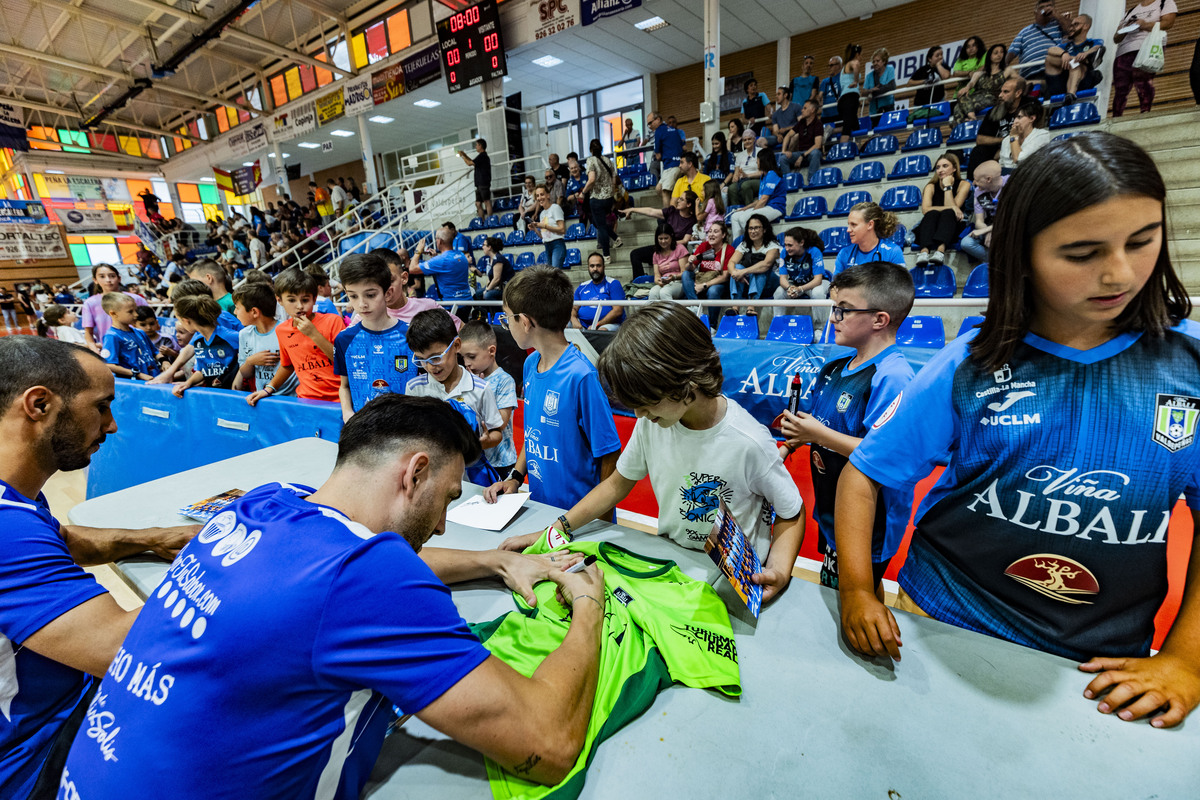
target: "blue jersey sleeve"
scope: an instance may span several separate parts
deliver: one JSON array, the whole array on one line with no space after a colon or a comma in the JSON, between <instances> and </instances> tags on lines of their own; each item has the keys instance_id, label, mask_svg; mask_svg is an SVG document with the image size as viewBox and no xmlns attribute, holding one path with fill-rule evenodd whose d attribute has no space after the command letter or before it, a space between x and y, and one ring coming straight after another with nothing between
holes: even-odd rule
<instances>
[{"instance_id":1,"label":"blue jersey sleeve","mask_svg":"<svg viewBox=\"0 0 1200 800\"><path fill-rule=\"evenodd\" d=\"M973 336L969 334L957 338L935 356L920 372L875 418L863 441L850 457L850 462L868 477L886 486L899 489L908 486L926 476L958 439L958 423L952 402L952 384L957 367L968 357L968 345Z\"/></svg>"},{"instance_id":2,"label":"blue jersey sleeve","mask_svg":"<svg viewBox=\"0 0 1200 800\"><path fill-rule=\"evenodd\" d=\"M489 653L467 627L451 600L450 591L401 538L391 532L372 537L346 559L327 597L313 647L313 671L317 678L331 685L353 689L368 687L383 693L405 713L416 713L425 708L488 658ZM396 602L377 603L385 595Z\"/></svg>"},{"instance_id":3,"label":"blue jersey sleeve","mask_svg":"<svg viewBox=\"0 0 1200 800\"><path fill-rule=\"evenodd\" d=\"M851 244L842 248L838 253L835 259L835 263L833 272L833 276L836 277L844 269L849 265L851 256L851 248L855 248L856 245Z\"/></svg>"},{"instance_id":4,"label":"blue jersey sleeve","mask_svg":"<svg viewBox=\"0 0 1200 800\"><path fill-rule=\"evenodd\" d=\"M814 277L818 276L822 276L826 274L824 263L824 255L821 249L814 246L809 249L808 253L811 259L812 269Z\"/></svg>"},{"instance_id":5,"label":"blue jersey sleeve","mask_svg":"<svg viewBox=\"0 0 1200 800\"><path fill-rule=\"evenodd\" d=\"M864 426L870 427L876 423L895 399L901 394L913 379L915 373L899 351L894 351L878 363L872 381L872 390L863 421Z\"/></svg>"},{"instance_id":6,"label":"blue jersey sleeve","mask_svg":"<svg viewBox=\"0 0 1200 800\"><path fill-rule=\"evenodd\" d=\"M620 450L620 442L613 419L612 410L596 372L592 370L583 377L578 386L580 409L580 417L579 422L582 433L589 446L592 457L596 459Z\"/></svg>"},{"instance_id":7,"label":"blue jersey sleeve","mask_svg":"<svg viewBox=\"0 0 1200 800\"><path fill-rule=\"evenodd\" d=\"M114 328L110 328L106 333L103 340L101 354L104 358L107 364L120 365L119 357L120 351L120 343Z\"/></svg>"},{"instance_id":8,"label":"blue jersey sleeve","mask_svg":"<svg viewBox=\"0 0 1200 800\"><path fill-rule=\"evenodd\" d=\"M759 196L768 196L772 195L782 179L776 172L772 171L761 179L759 187Z\"/></svg>"},{"instance_id":9,"label":"blue jersey sleeve","mask_svg":"<svg viewBox=\"0 0 1200 800\"><path fill-rule=\"evenodd\" d=\"M359 325L356 325L344 330L335 337L334 346L335 351L334 356L334 371L335 375L342 376L348 375L345 358L347 350L352 342Z\"/></svg>"},{"instance_id":10,"label":"blue jersey sleeve","mask_svg":"<svg viewBox=\"0 0 1200 800\"><path fill-rule=\"evenodd\" d=\"M506 371L499 369L488 378L488 383L495 395L499 409L514 408L518 405L518 401L515 389L515 381Z\"/></svg>"}]
</instances>

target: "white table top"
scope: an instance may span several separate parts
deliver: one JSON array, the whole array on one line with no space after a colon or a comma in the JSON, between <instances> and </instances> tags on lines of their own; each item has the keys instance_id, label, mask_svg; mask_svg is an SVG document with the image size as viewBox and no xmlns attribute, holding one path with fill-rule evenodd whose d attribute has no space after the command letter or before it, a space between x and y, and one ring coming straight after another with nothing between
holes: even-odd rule
<instances>
[{"instance_id":1,"label":"white table top","mask_svg":"<svg viewBox=\"0 0 1200 800\"><path fill-rule=\"evenodd\" d=\"M599 747L581 797L662 799L665 787L670 796L905 798L993 796L1072 798L1193 797L1200 785L1200 734L1194 720L1168 731L1099 714L1081 694L1089 678L1070 661L897 611L904 639L903 660L898 666L852 655L838 633L837 593L796 579L787 591L763 611L756 625L734 616L743 690L741 699L675 686L661 693L648 711ZM136 527L182 523L176 508L233 487L247 489L275 479L317 486L331 472L336 444L305 438L86 501L69 514L76 524ZM489 797L482 758L414 719L387 740L366 795L376 800ZM595 523L582 534L605 539L650 556L671 558L695 578L713 574L706 555L637 531ZM545 527L561 511L530 502L504 532L489 532L449 525L446 534L429 545L477 549L495 546L506 536ZM489 620L516 607L497 582L476 582L455 587L454 600L467 621ZM164 562L141 559L121 564L124 573L145 595L166 572Z\"/></svg>"}]
</instances>

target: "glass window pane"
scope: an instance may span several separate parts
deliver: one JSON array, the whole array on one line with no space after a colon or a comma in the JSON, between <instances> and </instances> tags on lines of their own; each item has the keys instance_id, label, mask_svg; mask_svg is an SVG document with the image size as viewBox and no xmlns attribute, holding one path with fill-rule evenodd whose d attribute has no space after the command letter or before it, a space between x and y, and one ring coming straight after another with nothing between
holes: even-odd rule
<instances>
[{"instance_id":1,"label":"glass window pane","mask_svg":"<svg viewBox=\"0 0 1200 800\"><path fill-rule=\"evenodd\" d=\"M401 11L387 18L387 27L390 52L394 54L402 51L411 45L411 36L407 9Z\"/></svg>"},{"instance_id":2,"label":"glass window pane","mask_svg":"<svg viewBox=\"0 0 1200 800\"><path fill-rule=\"evenodd\" d=\"M200 196L197 184L185 183L177 183L176 188L179 199L183 204L200 202Z\"/></svg>"},{"instance_id":3,"label":"glass window pane","mask_svg":"<svg viewBox=\"0 0 1200 800\"><path fill-rule=\"evenodd\" d=\"M364 34L361 33L353 36L351 44L352 59L355 69L359 69L368 64L367 48Z\"/></svg>"},{"instance_id":4,"label":"glass window pane","mask_svg":"<svg viewBox=\"0 0 1200 800\"><path fill-rule=\"evenodd\" d=\"M315 75L319 87L325 86L333 81L333 75L331 71L326 69L315 68ZM323 51L314 56L315 59L323 62L327 62L328 58L326 53Z\"/></svg>"},{"instance_id":5,"label":"glass window pane","mask_svg":"<svg viewBox=\"0 0 1200 800\"><path fill-rule=\"evenodd\" d=\"M87 245L83 244L70 244L69 246L72 258L75 264L79 266L91 266L92 262L88 250Z\"/></svg>"},{"instance_id":6,"label":"glass window pane","mask_svg":"<svg viewBox=\"0 0 1200 800\"><path fill-rule=\"evenodd\" d=\"M302 95L301 82L298 67L293 67L285 73L288 95L290 99L294 100L298 98Z\"/></svg>"},{"instance_id":7,"label":"glass window pane","mask_svg":"<svg viewBox=\"0 0 1200 800\"><path fill-rule=\"evenodd\" d=\"M639 78L624 83L598 90L596 94L597 111L602 113L608 111L641 104L643 100L643 83Z\"/></svg>"},{"instance_id":8,"label":"glass window pane","mask_svg":"<svg viewBox=\"0 0 1200 800\"><path fill-rule=\"evenodd\" d=\"M387 33L384 21L380 21L365 30L366 45L369 62L373 64L384 58L389 54L388 50Z\"/></svg>"},{"instance_id":9,"label":"glass window pane","mask_svg":"<svg viewBox=\"0 0 1200 800\"><path fill-rule=\"evenodd\" d=\"M313 68L308 65L301 65L299 68L302 90L305 93L313 91L317 86L315 77L313 73Z\"/></svg>"},{"instance_id":10,"label":"glass window pane","mask_svg":"<svg viewBox=\"0 0 1200 800\"><path fill-rule=\"evenodd\" d=\"M199 184L199 194L200 202L207 204L219 204L219 199L218 190L215 184Z\"/></svg>"},{"instance_id":11,"label":"glass window pane","mask_svg":"<svg viewBox=\"0 0 1200 800\"><path fill-rule=\"evenodd\" d=\"M102 263L117 264L121 263L120 252L115 243L110 240L110 243L100 244L90 244L86 245L88 253L91 263Z\"/></svg>"},{"instance_id":12,"label":"glass window pane","mask_svg":"<svg viewBox=\"0 0 1200 800\"><path fill-rule=\"evenodd\" d=\"M164 179L156 178L151 178L150 182L151 184L153 193L158 197L162 203L166 203L170 202L170 195L167 184Z\"/></svg>"},{"instance_id":13,"label":"glass window pane","mask_svg":"<svg viewBox=\"0 0 1200 800\"><path fill-rule=\"evenodd\" d=\"M271 90L274 104L277 108L285 104L289 101L284 75L276 75L270 79Z\"/></svg>"},{"instance_id":14,"label":"glass window pane","mask_svg":"<svg viewBox=\"0 0 1200 800\"><path fill-rule=\"evenodd\" d=\"M349 57L349 50L345 41L340 39L333 45L332 51L333 53L333 65L341 69L346 70L350 70Z\"/></svg>"},{"instance_id":15,"label":"glass window pane","mask_svg":"<svg viewBox=\"0 0 1200 800\"><path fill-rule=\"evenodd\" d=\"M546 108L548 126L553 127L562 123L574 120L578 117L577 105L577 99L573 97L568 99L549 104Z\"/></svg>"},{"instance_id":16,"label":"glass window pane","mask_svg":"<svg viewBox=\"0 0 1200 800\"><path fill-rule=\"evenodd\" d=\"M225 109L219 108L215 113L218 131L223 133L229 131L229 118Z\"/></svg>"},{"instance_id":17,"label":"glass window pane","mask_svg":"<svg viewBox=\"0 0 1200 800\"><path fill-rule=\"evenodd\" d=\"M183 220L188 223L197 224L203 224L205 221L202 205L198 203L182 203Z\"/></svg>"}]
</instances>

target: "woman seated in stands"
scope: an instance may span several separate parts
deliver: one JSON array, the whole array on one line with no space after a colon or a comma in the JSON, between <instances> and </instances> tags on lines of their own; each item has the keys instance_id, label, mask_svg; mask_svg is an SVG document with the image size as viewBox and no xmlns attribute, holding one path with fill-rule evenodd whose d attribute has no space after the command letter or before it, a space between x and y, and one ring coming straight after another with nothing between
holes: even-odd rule
<instances>
[{"instance_id":1,"label":"woman seated in stands","mask_svg":"<svg viewBox=\"0 0 1200 800\"><path fill-rule=\"evenodd\" d=\"M648 300L678 299L684 296L684 289L682 281L683 272L693 269L690 264L686 247L678 243L673 228L664 222L659 224L655 232L656 246L652 257L654 284L648 295Z\"/></svg>"},{"instance_id":2,"label":"woman seated in stands","mask_svg":"<svg viewBox=\"0 0 1200 800\"><path fill-rule=\"evenodd\" d=\"M1045 126L1045 115L1043 107L1036 101L1030 101L1019 107L1008 135L1001 144L998 159L1003 175L1010 174L1024 160L1034 152L1051 141L1051 136Z\"/></svg>"},{"instance_id":3,"label":"woman seated in stands","mask_svg":"<svg viewBox=\"0 0 1200 800\"><path fill-rule=\"evenodd\" d=\"M733 171L733 167L731 155L724 132L717 130L711 141L711 152L704 162L703 170L709 177L715 179L719 185Z\"/></svg>"},{"instance_id":4,"label":"woman seated in stands","mask_svg":"<svg viewBox=\"0 0 1200 800\"><path fill-rule=\"evenodd\" d=\"M883 114L894 109L895 99L891 93L897 88L894 68L889 64L890 54L887 48L878 48L872 55L871 61L872 69L867 72L863 85L864 91L869 100L868 112L872 119L872 128L878 125Z\"/></svg>"},{"instance_id":5,"label":"woman seated in stands","mask_svg":"<svg viewBox=\"0 0 1200 800\"><path fill-rule=\"evenodd\" d=\"M483 256L479 261L485 264L485 269L481 270L473 266L479 278L475 295L476 300L490 301L501 300L504 288L515 274L515 270L507 257L502 254L505 243L498 235L486 238L482 248Z\"/></svg>"},{"instance_id":6,"label":"woman seated in stands","mask_svg":"<svg viewBox=\"0 0 1200 800\"><path fill-rule=\"evenodd\" d=\"M964 218L964 206L970 191L970 183L961 177L960 164L956 155L948 151L940 157L935 164L934 175L923 189L922 209L923 217L915 232L916 241L920 249L916 264L921 267L928 263L944 264L946 250L957 241L959 229Z\"/></svg>"},{"instance_id":7,"label":"woman seated in stands","mask_svg":"<svg viewBox=\"0 0 1200 800\"><path fill-rule=\"evenodd\" d=\"M986 48L981 36L970 36L965 42L958 58L951 68L951 77L960 79L959 84L964 84L969 81L973 74L983 68L986 56Z\"/></svg>"},{"instance_id":8,"label":"woman seated in stands","mask_svg":"<svg viewBox=\"0 0 1200 800\"><path fill-rule=\"evenodd\" d=\"M846 47L842 70L839 75L841 93L838 100L837 109L841 122L840 142L849 142L859 123L860 88L861 82L861 45L850 44Z\"/></svg>"},{"instance_id":9,"label":"woman seated in stands","mask_svg":"<svg viewBox=\"0 0 1200 800\"><path fill-rule=\"evenodd\" d=\"M517 210L515 227L523 232L528 229L528 223L536 219L538 208L535 195L536 179L531 175L525 175L524 180L524 186Z\"/></svg>"},{"instance_id":10,"label":"woman seated in stands","mask_svg":"<svg viewBox=\"0 0 1200 800\"><path fill-rule=\"evenodd\" d=\"M737 153L741 151L741 143L745 128L742 122L739 118L735 117L729 121L728 125L729 135L729 149L731 153Z\"/></svg>"},{"instance_id":11,"label":"woman seated in stands","mask_svg":"<svg viewBox=\"0 0 1200 800\"><path fill-rule=\"evenodd\" d=\"M980 112L994 105L1005 80L1018 74L1015 70L1006 65L1007 46L1001 43L992 45L988 50L983 68L974 73L969 83L956 92L958 102L950 121L953 127L964 121L977 119Z\"/></svg>"},{"instance_id":12,"label":"woman seated in stands","mask_svg":"<svg viewBox=\"0 0 1200 800\"><path fill-rule=\"evenodd\" d=\"M939 46L932 46L927 52L924 64L910 77L907 86L922 86L915 94L913 101L914 108L918 108L941 102L945 95L945 88L940 82L949 79L952 71L944 64L944 50Z\"/></svg>"},{"instance_id":13,"label":"woman seated in stands","mask_svg":"<svg viewBox=\"0 0 1200 800\"><path fill-rule=\"evenodd\" d=\"M729 268L730 298L759 300L764 297L771 298L778 283L776 272L778 259L781 251L769 220L762 213L755 213L746 221L745 238L737 246ZM757 315L758 311L756 307L747 307L746 314ZM730 308L725 313L742 313L736 308Z\"/></svg>"}]
</instances>

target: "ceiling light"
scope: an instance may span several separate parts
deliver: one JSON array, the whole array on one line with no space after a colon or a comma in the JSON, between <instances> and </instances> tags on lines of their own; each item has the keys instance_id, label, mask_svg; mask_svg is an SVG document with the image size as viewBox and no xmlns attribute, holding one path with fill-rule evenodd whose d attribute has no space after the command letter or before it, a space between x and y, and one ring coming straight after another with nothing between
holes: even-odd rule
<instances>
[{"instance_id":1,"label":"ceiling light","mask_svg":"<svg viewBox=\"0 0 1200 800\"><path fill-rule=\"evenodd\" d=\"M639 29L648 32L660 29L669 25L664 19L659 16L655 16L637 23L634 26Z\"/></svg>"},{"instance_id":2,"label":"ceiling light","mask_svg":"<svg viewBox=\"0 0 1200 800\"><path fill-rule=\"evenodd\" d=\"M434 108L441 105L440 101L429 99L421 99L423 100L414 101L414 105L425 108Z\"/></svg>"},{"instance_id":3,"label":"ceiling light","mask_svg":"<svg viewBox=\"0 0 1200 800\"><path fill-rule=\"evenodd\" d=\"M318 143L308 142L299 142L298 147L305 149L318 149L322 146Z\"/></svg>"},{"instance_id":4,"label":"ceiling light","mask_svg":"<svg viewBox=\"0 0 1200 800\"><path fill-rule=\"evenodd\" d=\"M382 115L376 115L368 118L370 122L373 122L383 124L394 122L394 118Z\"/></svg>"},{"instance_id":5,"label":"ceiling light","mask_svg":"<svg viewBox=\"0 0 1200 800\"><path fill-rule=\"evenodd\" d=\"M284 159L290 158L292 154L284 153L282 155Z\"/></svg>"},{"instance_id":6,"label":"ceiling light","mask_svg":"<svg viewBox=\"0 0 1200 800\"><path fill-rule=\"evenodd\" d=\"M199 179L199 182L210 183L215 183L215 179L211 177L204 177Z\"/></svg>"},{"instance_id":7,"label":"ceiling light","mask_svg":"<svg viewBox=\"0 0 1200 800\"><path fill-rule=\"evenodd\" d=\"M46 174L56 174L58 175L65 174L65 172L60 170L48 170L50 169L46 170L45 171Z\"/></svg>"},{"instance_id":8,"label":"ceiling light","mask_svg":"<svg viewBox=\"0 0 1200 800\"><path fill-rule=\"evenodd\" d=\"M242 165L244 167L253 167L255 164L255 162L243 162Z\"/></svg>"},{"instance_id":9,"label":"ceiling light","mask_svg":"<svg viewBox=\"0 0 1200 800\"><path fill-rule=\"evenodd\" d=\"M337 129L330 131L330 135L340 137L351 137L355 135L353 132L342 129Z\"/></svg>"},{"instance_id":10,"label":"ceiling light","mask_svg":"<svg viewBox=\"0 0 1200 800\"><path fill-rule=\"evenodd\" d=\"M503 83L508 83L512 81L512 77L507 75L504 75L502 81L503 79Z\"/></svg>"},{"instance_id":11,"label":"ceiling light","mask_svg":"<svg viewBox=\"0 0 1200 800\"><path fill-rule=\"evenodd\" d=\"M550 68L563 63L564 62L560 59L550 55L547 55L533 60L533 63L546 68Z\"/></svg>"}]
</instances>

